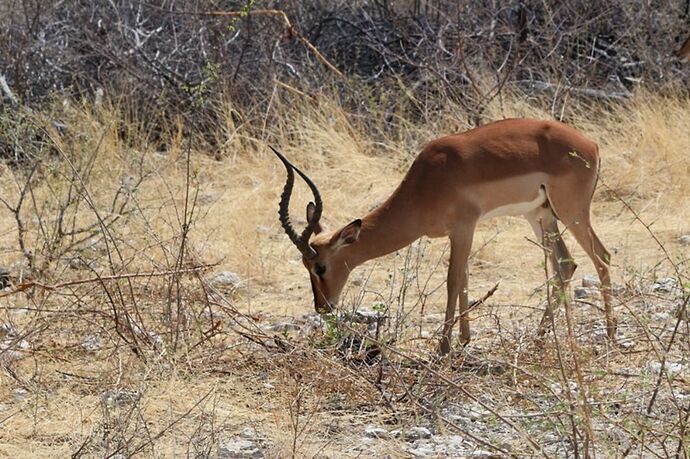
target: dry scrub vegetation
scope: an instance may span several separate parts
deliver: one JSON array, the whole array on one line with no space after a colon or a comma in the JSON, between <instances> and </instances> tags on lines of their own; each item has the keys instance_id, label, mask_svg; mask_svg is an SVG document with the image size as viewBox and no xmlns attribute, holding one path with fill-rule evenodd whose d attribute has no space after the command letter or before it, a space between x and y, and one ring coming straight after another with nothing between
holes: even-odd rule
<instances>
[{"instance_id":1,"label":"dry scrub vegetation","mask_svg":"<svg viewBox=\"0 0 690 459\"><path fill-rule=\"evenodd\" d=\"M0 5L0 63L10 62L6 89L0 89L0 263L0 383L0 457L688 457L690 453L690 321L690 180L687 69L658 51L662 30L677 30L678 4L654 16L619 2L586 12L576 0L551 9L548 2L525 2L527 9L446 5L420 1L402 2L398 12L386 2L335 2L319 28L306 26L319 17L319 2L285 2L290 18L343 74L336 74L288 31L251 12L272 2L248 2L235 20L204 17L156 7L115 0L70 9L24 2L24 12ZM550 296L552 280L528 224L521 218L498 218L479 225L470 266L470 298L486 298L471 310L473 342L440 360L436 349L446 300L447 240L425 238L394 254L367 263L352 274L338 314L321 318L313 312L311 288L297 251L284 234L276 216L285 170L266 146L275 145L317 182L324 198L324 222L333 228L363 215L389 195L425 142L441 135L466 130L477 123L514 116L565 120L599 143L603 170L593 206L593 224L611 253L620 343L607 342L598 288L588 285L595 269L567 233L566 240L578 264L569 305L572 322L562 308L556 316L555 331L539 341L535 330ZM292 218L302 225L310 191L299 182L292 199ZM572 11L593 15L590 21L573 21ZM218 6L211 1L196 3L210 11ZM54 67L46 76L28 70ZM164 35L174 28L179 42Z\"/></svg>"},{"instance_id":2,"label":"dry scrub vegetation","mask_svg":"<svg viewBox=\"0 0 690 459\"><path fill-rule=\"evenodd\" d=\"M376 311L382 318L369 327L349 318L319 320L312 314L311 293L297 252L284 235L275 215L285 170L265 148L267 141L277 144L321 185L328 223L336 225L363 214L392 190L423 143L438 134L468 129L458 119L459 106L447 105L431 124L389 120L373 109L367 117L350 117L329 94L308 97L277 86L270 107L272 118L260 130L243 128L225 104L228 128L220 160L211 159L175 124L157 146L120 114L117 103L56 102L56 112L34 114L22 122L45 134L35 168L2 168L2 251L14 283L2 293L2 454L8 456L217 455L225 443L249 426L253 444L268 456L408 456L426 448L438 456L486 451L498 454L562 456L597 452L600 456L670 456L687 454L688 378L688 246L678 242L690 230L688 134L689 99L640 92L630 103L600 107L577 104L565 107L569 120L601 144L604 174L594 204L595 224L612 252L622 347L607 343L597 296L571 301L577 348L569 347L563 311L558 315L556 333L540 344L534 332L547 298L542 254L521 218L502 218L482 224L476 236L471 271L471 296L478 298L500 281L497 292L472 312L475 341L448 360L436 361L436 341L445 301L446 240L423 240L398 253L365 265L352 276L341 313ZM513 94L489 107L491 117L553 117L543 104ZM431 439L413 440L404 436L362 440L370 425L392 430L423 426L435 434ZM301 215L309 196L305 186L295 194L293 215ZM575 282L593 270L581 251L575 252L579 267ZM238 273L239 282L221 283L213 277L224 270ZM48 121L57 115L68 128L60 131Z\"/></svg>"}]
</instances>

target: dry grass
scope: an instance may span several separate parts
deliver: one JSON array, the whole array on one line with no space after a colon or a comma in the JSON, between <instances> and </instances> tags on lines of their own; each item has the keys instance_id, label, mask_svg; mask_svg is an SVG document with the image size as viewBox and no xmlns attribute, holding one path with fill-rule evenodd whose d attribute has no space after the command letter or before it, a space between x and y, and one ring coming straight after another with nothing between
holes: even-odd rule
<instances>
[{"instance_id":1,"label":"dry grass","mask_svg":"<svg viewBox=\"0 0 690 459\"><path fill-rule=\"evenodd\" d=\"M549 337L540 349L534 331L545 302L543 254L528 240L530 228L518 218L503 218L481 224L476 235L469 295L479 297L500 280L498 292L473 314L474 342L452 361L434 362L436 333L445 302L446 240L425 241L361 267L353 276L344 303L368 309L377 300L389 305L392 320L379 331L395 345L382 348L386 364L364 365L339 353L332 339L348 335L347 329L281 334L260 327L312 313L309 285L297 253L284 236L275 214L285 171L264 146L273 142L317 181L325 197L325 223L335 227L367 212L390 193L423 143L438 135L465 130L455 105L410 123L405 114L420 101L402 101L386 113L372 108L369 116L352 116L327 95L305 96L278 86L265 113L233 113L229 101L218 161L193 148L187 163L188 142L182 126L172 126L163 152L134 129L126 140L116 107L95 108L77 104L64 109L67 133L51 132L51 146L20 217L27 226L26 242L44 267L39 280L46 283L147 271L163 272L218 262L213 270L238 272L242 286L218 291L208 280L212 273L103 281L53 290L36 289L0 298L0 318L11 342L0 357L0 455L12 457L107 456L115 454L168 457L216 455L219 442L250 426L264 435L265 454L278 457L407 456L412 443L399 439L362 441L363 426L431 426L439 435L456 433L458 425L491 445L522 457L550 444L549 433L565 443L573 437L571 419L579 435L592 427L595 445L578 444L605 457L620 456L630 444L635 456L674 456L688 403L688 321L673 338L674 310L689 293L651 293L651 282L668 275L688 283L688 246L679 245L678 236L690 233L689 177L690 100L643 93L622 106L553 108L515 95L491 102L490 118L561 115L600 143L604 175L594 202L594 226L613 254L613 279L627 288L618 297L624 348L609 347L602 335L603 318L595 300L574 305L578 351L568 349L563 314L557 321L558 344ZM79 228L97 223L87 244L53 244L56 216L77 170L81 185L66 212ZM17 248L17 225L11 212L0 212L0 243L4 262L17 275L26 262ZM142 182L128 194L127 214L103 230L93 209L103 217L128 176ZM570 419L568 387L575 385L574 358L583 367L591 415L576 406ZM24 183L22 173L4 166L0 180L5 201L16 203ZM473 426L444 422L467 407L485 412ZM310 195L300 184L293 198L293 215L301 217ZM652 361L679 364L679 371L658 379ZM580 265L577 276L594 273L579 247L573 254ZM643 414L656 386L659 393L651 416ZM118 401L111 391L123 389L137 395ZM83 344L88 337L98 337L99 345L90 351ZM95 263L88 269L71 261L76 257ZM566 450L545 449L545 455L564 455ZM648 230L625 206L633 207Z\"/></svg>"}]
</instances>

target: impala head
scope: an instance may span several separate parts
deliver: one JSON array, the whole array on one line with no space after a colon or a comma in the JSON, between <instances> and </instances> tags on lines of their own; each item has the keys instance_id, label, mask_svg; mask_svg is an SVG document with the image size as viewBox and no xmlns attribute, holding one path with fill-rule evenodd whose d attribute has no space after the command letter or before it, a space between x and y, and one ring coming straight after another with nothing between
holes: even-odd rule
<instances>
[{"instance_id":1,"label":"impala head","mask_svg":"<svg viewBox=\"0 0 690 459\"><path fill-rule=\"evenodd\" d=\"M361 220L356 220L337 231L331 232L325 232L320 222L323 208L323 204L317 187L310 178L286 159L282 154L272 147L270 147L285 165L287 173L287 179L281 197L279 208L279 218L283 228L290 239L302 255L303 263L309 273L314 299L315 310L320 313L326 313L332 311L337 304L343 288L349 276L350 268L346 261L343 248L357 241L361 227ZM307 225L301 234L297 234L290 221L288 207L294 183L294 172L301 176L310 188L314 196L314 202L310 202L307 206Z\"/></svg>"}]
</instances>

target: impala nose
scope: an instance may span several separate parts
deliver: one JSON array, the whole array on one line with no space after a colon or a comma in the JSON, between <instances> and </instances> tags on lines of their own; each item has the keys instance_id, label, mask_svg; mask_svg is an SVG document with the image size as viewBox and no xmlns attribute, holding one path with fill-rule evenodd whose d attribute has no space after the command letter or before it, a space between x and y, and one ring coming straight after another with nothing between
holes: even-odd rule
<instances>
[{"instance_id":1,"label":"impala nose","mask_svg":"<svg viewBox=\"0 0 690 459\"><path fill-rule=\"evenodd\" d=\"M318 313L322 314L326 314L332 312L334 308L334 306L331 302L327 301L326 302L319 304L315 304L315 308Z\"/></svg>"}]
</instances>

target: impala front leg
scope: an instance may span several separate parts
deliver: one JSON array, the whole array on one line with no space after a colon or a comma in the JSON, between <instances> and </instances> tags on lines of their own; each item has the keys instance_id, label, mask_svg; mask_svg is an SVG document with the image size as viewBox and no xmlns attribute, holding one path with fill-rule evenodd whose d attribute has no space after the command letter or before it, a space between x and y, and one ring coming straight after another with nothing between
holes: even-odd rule
<instances>
[{"instance_id":1,"label":"impala front leg","mask_svg":"<svg viewBox=\"0 0 690 459\"><path fill-rule=\"evenodd\" d=\"M445 318L440 346L440 354L447 354L451 348L452 331L455 320L455 309L459 298L460 302L459 312L460 330L460 339L463 345L470 341L470 334L469 319L467 315L468 303L468 262L472 241L474 225L468 225L468 227L458 230L451 234L451 249L447 282L447 290L448 294Z\"/></svg>"}]
</instances>

